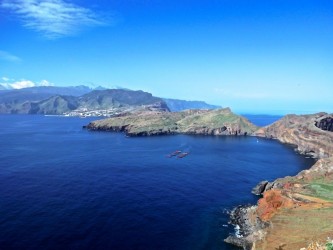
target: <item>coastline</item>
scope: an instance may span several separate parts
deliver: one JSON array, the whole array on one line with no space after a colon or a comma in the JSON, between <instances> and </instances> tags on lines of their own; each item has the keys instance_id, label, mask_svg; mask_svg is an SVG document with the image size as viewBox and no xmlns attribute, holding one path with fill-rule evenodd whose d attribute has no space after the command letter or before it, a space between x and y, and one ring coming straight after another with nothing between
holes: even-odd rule
<instances>
[{"instance_id":1,"label":"coastline","mask_svg":"<svg viewBox=\"0 0 333 250\"><path fill-rule=\"evenodd\" d=\"M324 113L319 113L312 115L288 115L276 122L260 129L254 135L258 137L276 139L282 143L294 145L298 153L317 159L316 163L309 169L302 171L295 176L288 176L271 182L263 181L253 188L252 193L262 196L256 206L235 208L231 215L231 222L242 234L228 237L225 242L239 246L246 250L251 249L260 249L264 250L274 249L295 250L306 246L312 242L323 241L328 237L332 237L333 227L332 223L333 197L331 191L333 176L333 140L332 125L332 115Z\"/></svg>"},{"instance_id":2,"label":"coastline","mask_svg":"<svg viewBox=\"0 0 333 250\"><path fill-rule=\"evenodd\" d=\"M102 120L90 123L86 128L95 131L109 131L124 132L129 136L145 136L179 134L230 136L243 136L247 135L262 138L275 139L282 143L293 145L298 153L317 159L316 163L308 170L303 171L292 177L288 176L271 182L264 181L258 184L253 191L256 195L262 195L256 206L240 206L234 209L231 215L231 222L235 227L237 234L229 236L225 241L247 250L261 249L266 250L274 249L295 250L305 246L313 241L326 239L333 231L333 223L326 225L326 218L330 216L331 211L333 222L333 196L329 191L333 190L333 152L332 114L320 113L309 115L287 115L270 125L258 129L246 119L232 113L230 109L222 109L213 111L189 111L174 113L165 113L155 112L131 114L124 116ZM325 223L325 230L319 227ZM314 222L313 216L319 219Z\"/></svg>"}]
</instances>

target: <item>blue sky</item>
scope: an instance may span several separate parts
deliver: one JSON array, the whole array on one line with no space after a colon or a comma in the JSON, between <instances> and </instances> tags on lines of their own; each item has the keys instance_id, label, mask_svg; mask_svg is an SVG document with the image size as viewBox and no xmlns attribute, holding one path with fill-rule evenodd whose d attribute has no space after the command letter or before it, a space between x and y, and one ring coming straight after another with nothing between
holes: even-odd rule
<instances>
[{"instance_id":1,"label":"blue sky","mask_svg":"<svg viewBox=\"0 0 333 250\"><path fill-rule=\"evenodd\" d=\"M333 112L333 2L329 0L246 0L205 0L200 1L124 0L0 0L0 28L1 32L0 47L0 84L18 87L41 85L53 85L57 86L80 85L101 86L110 87L117 86L148 91L157 96L194 100L203 100L210 103L231 107L235 112L280 114L291 113L305 113L322 111Z\"/></svg>"}]
</instances>

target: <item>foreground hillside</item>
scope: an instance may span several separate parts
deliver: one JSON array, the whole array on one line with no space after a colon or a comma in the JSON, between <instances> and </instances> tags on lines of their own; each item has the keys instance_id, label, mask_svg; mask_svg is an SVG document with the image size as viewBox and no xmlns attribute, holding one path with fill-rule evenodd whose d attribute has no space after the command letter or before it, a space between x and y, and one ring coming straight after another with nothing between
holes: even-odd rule
<instances>
[{"instance_id":1,"label":"foreground hillside","mask_svg":"<svg viewBox=\"0 0 333 250\"><path fill-rule=\"evenodd\" d=\"M91 130L114 131L122 131L131 136L145 136L152 135L175 134L179 133L184 134L222 135L243 135L252 134L258 128L243 117L232 113L230 109L226 108L227 109L209 110L191 110L179 112L142 112L129 114L102 120L94 121L87 125L87 128Z\"/></svg>"},{"instance_id":2,"label":"foreground hillside","mask_svg":"<svg viewBox=\"0 0 333 250\"><path fill-rule=\"evenodd\" d=\"M264 196L259 201L257 206L245 207L240 207L234 210L231 216L232 222L240 227L241 237L229 236L226 241L248 249L272 250L270 249L297 250L308 245L312 242L318 241L325 242L327 238L333 236L333 135L332 128L333 122L332 115L324 113L299 116L289 115L269 126L260 129L254 134L260 137L273 138L285 143L296 145L295 151L320 159L310 169L300 172L297 176L281 178L271 183L263 181L252 191L256 194Z\"/></svg>"}]
</instances>

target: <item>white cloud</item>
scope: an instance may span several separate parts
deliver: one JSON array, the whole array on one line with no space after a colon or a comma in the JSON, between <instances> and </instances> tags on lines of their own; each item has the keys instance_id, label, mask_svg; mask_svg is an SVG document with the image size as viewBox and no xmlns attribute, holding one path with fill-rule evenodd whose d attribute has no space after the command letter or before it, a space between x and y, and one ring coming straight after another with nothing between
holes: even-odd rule
<instances>
[{"instance_id":1,"label":"white cloud","mask_svg":"<svg viewBox=\"0 0 333 250\"><path fill-rule=\"evenodd\" d=\"M11 53L4 51L0 50L0 60L2 60L12 62L20 62L21 60L20 58L16 56L11 54Z\"/></svg>"},{"instance_id":2,"label":"white cloud","mask_svg":"<svg viewBox=\"0 0 333 250\"><path fill-rule=\"evenodd\" d=\"M39 82L34 82L30 80L27 80L23 79L19 80L11 79L6 77L2 77L1 79L5 82L0 83L0 85L7 89L19 89L31 87L46 86L54 86L54 84L46 80L42 80Z\"/></svg>"},{"instance_id":3,"label":"white cloud","mask_svg":"<svg viewBox=\"0 0 333 250\"><path fill-rule=\"evenodd\" d=\"M9 84L13 89L20 89L24 88L33 87L35 86L35 83L29 80L23 80L19 81Z\"/></svg>"},{"instance_id":4,"label":"white cloud","mask_svg":"<svg viewBox=\"0 0 333 250\"><path fill-rule=\"evenodd\" d=\"M100 20L96 13L89 9L61 0L4 0L0 7L5 8L16 14L27 28L31 29L43 34L47 39L53 39L72 35L77 33L84 27L91 27L104 25L105 23Z\"/></svg>"},{"instance_id":5,"label":"white cloud","mask_svg":"<svg viewBox=\"0 0 333 250\"><path fill-rule=\"evenodd\" d=\"M50 81L45 80L41 80L43 81L40 81L38 85L41 86L54 86L54 84L49 82Z\"/></svg>"}]
</instances>

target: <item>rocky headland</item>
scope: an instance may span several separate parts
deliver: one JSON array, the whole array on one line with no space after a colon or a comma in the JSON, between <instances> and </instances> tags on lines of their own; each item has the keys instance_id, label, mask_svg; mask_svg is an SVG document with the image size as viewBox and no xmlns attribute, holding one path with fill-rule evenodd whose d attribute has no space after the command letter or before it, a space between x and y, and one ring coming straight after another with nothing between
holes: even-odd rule
<instances>
[{"instance_id":1,"label":"rocky headland","mask_svg":"<svg viewBox=\"0 0 333 250\"><path fill-rule=\"evenodd\" d=\"M86 126L87 129L97 131L111 131L124 132L129 136L149 136L156 135L179 134L208 135L251 135L259 128L243 117L235 114L228 108L223 109L211 110L188 110L180 112L167 112L147 111L124 114L119 116L92 122Z\"/></svg>"},{"instance_id":2,"label":"rocky headland","mask_svg":"<svg viewBox=\"0 0 333 250\"><path fill-rule=\"evenodd\" d=\"M253 193L263 197L259 200L257 206L245 207L238 207L231 213L231 222L237 227L238 235L230 236L224 241L240 246L244 249L252 249L269 250L273 249L288 250L297 250L308 245L312 242L324 241L333 235L333 134L332 130L333 120L333 114L320 113L312 115L287 115L280 120L255 132L255 136L276 139L282 142L294 145L297 152L319 159L309 170L302 171L295 176L278 179L273 182L262 181L253 189Z\"/></svg>"}]
</instances>

